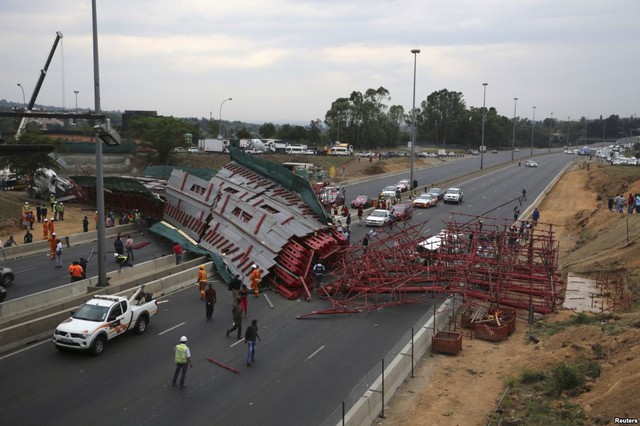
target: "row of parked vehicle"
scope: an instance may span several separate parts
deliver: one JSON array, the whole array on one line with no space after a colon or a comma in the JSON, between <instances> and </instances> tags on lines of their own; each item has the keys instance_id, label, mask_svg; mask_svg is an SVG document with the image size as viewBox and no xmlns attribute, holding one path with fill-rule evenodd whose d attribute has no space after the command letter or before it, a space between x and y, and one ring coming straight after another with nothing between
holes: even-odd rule
<instances>
[{"instance_id":1,"label":"row of parked vehicle","mask_svg":"<svg viewBox=\"0 0 640 426\"><path fill-rule=\"evenodd\" d=\"M365 220L366 226L383 226L389 222L405 220L413 216L413 208L429 208L437 206L438 202L460 204L463 200L463 191L459 188L452 187L444 191L439 188L433 187L426 192L422 193L410 202L395 204L388 209L374 209L371 213ZM410 181L405 179L398 182L397 184L384 187L379 196L379 200L389 200L398 199L398 195L410 190ZM372 207L377 204L372 196L365 194L360 194L351 201L351 207L355 209L362 207L363 209Z\"/></svg>"}]
</instances>

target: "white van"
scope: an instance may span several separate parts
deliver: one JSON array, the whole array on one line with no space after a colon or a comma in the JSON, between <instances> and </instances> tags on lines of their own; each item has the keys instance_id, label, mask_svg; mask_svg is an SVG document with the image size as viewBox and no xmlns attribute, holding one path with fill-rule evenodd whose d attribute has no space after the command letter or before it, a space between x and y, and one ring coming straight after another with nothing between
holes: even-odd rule
<instances>
[{"instance_id":1,"label":"white van","mask_svg":"<svg viewBox=\"0 0 640 426\"><path fill-rule=\"evenodd\" d=\"M285 148L285 153L288 154L306 154L307 152L306 147L300 146L289 146Z\"/></svg>"},{"instance_id":2,"label":"white van","mask_svg":"<svg viewBox=\"0 0 640 426\"><path fill-rule=\"evenodd\" d=\"M334 147L330 149L330 154L332 155L347 156L352 155L352 150L349 149L344 147Z\"/></svg>"}]
</instances>

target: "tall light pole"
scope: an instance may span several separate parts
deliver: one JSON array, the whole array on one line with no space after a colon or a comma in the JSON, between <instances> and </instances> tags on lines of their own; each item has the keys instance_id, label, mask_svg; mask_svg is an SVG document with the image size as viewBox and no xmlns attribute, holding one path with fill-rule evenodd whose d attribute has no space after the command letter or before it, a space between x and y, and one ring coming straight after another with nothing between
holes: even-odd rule
<instances>
[{"instance_id":1,"label":"tall light pole","mask_svg":"<svg viewBox=\"0 0 640 426\"><path fill-rule=\"evenodd\" d=\"M481 162L480 167L481 171L483 168L483 157L485 149L485 144L484 140L485 136L485 127L486 111L485 107L486 99L486 90L488 83L482 83L483 87L483 105L482 126L481 141L480 154L480 158Z\"/></svg>"},{"instance_id":2,"label":"tall light pole","mask_svg":"<svg viewBox=\"0 0 640 426\"><path fill-rule=\"evenodd\" d=\"M549 134L549 138L548 153L550 153L550 149L552 137L553 118L553 112L551 112L550 115L551 116L550 123Z\"/></svg>"},{"instance_id":3,"label":"tall light pole","mask_svg":"<svg viewBox=\"0 0 640 426\"><path fill-rule=\"evenodd\" d=\"M78 95L79 91L78 90L74 90L75 98L75 112L78 112Z\"/></svg>"},{"instance_id":4,"label":"tall light pole","mask_svg":"<svg viewBox=\"0 0 640 426\"><path fill-rule=\"evenodd\" d=\"M518 99L516 96L514 99L514 106L513 125L512 144L512 148L511 159L513 162L514 158L515 144L516 122L516 115L517 103Z\"/></svg>"},{"instance_id":5,"label":"tall light pole","mask_svg":"<svg viewBox=\"0 0 640 426\"><path fill-rule=\"evenodd\" d=\"M231 101L232 99L231 97L222 101L220 105L219 112L219 134L218 138L221 139L222 139L222 127L221 120L222 114L221 116L222 108L223 104L228 101Z\"/></svg>"},{"instance_id":6,"label":"tall light pole","mask_svg":"<svg viewBox=\"0 0 640 426\"><path fill-rule=\"evenodd\" d=\"M95 139L96 165L96 210L98 213L97 229L98 251L98 279L97 286L102 287L108 285L106 273L106 243L105 220L104 183L102 156L102 141L96 134ZM98 40L96 0L92 0L92 17L93 41L94 90L95 113L99 114L101 110L99 70ZM101 125L98 121L95 125Z\"/></svg>"},{"instance_id":7,"label":"tall light pole","mask_svg":"<svg viewBox=\"0 0 640 426\"><path fill-rule=\"evenodd\" d=\"M24 89L21 83L17 83L17 86L20 87L21 91L22 91L23 103L24 107L26 107L26 101Z\"/></svg>"},{"instance_id":8,"label":"tall light pole","mask_svg":"<svg viewBox=\"0 0 640 426\"><path fill-rule=\"evenodd\" d=\"M412 114L412 138L410 158L410 186L411 190L410 195L410 200L413 194L414 188L414 158L416 139L416 110L415 103L416 81L416 74L417 54L420 53L420 49L412 49L411 52L414 56L413 91Z\"/></svg>"},{"instance_id":9,"label":"tall light pole","mask_svg":"<svg viewBox=\"0 0 640 426\"><path fill-rule=\"evenodd\" d=\"M533 150L534 136L535 118L535 114L536 106L533 106L533 112L532 125L531 142L531 146L530 155L532 158L533 154Z\"/></svg>"},{"instance_id":10,"label":"tall light pole","mask_svg":"<svg viewBox=\"0 0 640 426\"><path fill-rule=\"evenodd\" d=\"M569 147L569 139L570 125L571 117L569 116L567 120L567 128L566 143L568 149Z\"/></svg>"}]
</instances>

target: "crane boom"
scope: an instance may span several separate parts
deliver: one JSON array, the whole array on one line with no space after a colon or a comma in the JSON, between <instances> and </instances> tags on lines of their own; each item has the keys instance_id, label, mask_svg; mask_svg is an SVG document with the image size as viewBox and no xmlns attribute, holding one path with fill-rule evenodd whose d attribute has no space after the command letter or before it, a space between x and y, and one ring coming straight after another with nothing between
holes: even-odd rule
<instances>
[{"instance_id":1,"label":"crane boom","mask_svg":"<svg viewBox=\"0 0 640 426\"><path fill-rule=\"evenodd\" d=\"M63 38L62 32L58 31L52 47L43 69L41 69L39 78L29 102L27 108L28 112L32 110L34 106L38 95L47 73L48 69L60 40ZM23 117L20 124L15 136L16 139L20 139L19 138L26 127L27 117Z\"/></svg>"}]
</instances>

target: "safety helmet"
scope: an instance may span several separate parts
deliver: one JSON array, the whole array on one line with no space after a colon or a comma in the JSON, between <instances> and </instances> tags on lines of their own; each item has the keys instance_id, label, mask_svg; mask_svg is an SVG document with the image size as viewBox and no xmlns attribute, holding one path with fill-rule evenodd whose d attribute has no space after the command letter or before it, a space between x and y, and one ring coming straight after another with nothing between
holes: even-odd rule
<instances>
[{"instance_id":1,"label":"safety helmet","mask_svg":"<svg viewBox=\"0 0 640 426\"><path fill-rule=\"evenodd\" d=\"M188 341L187 337L185 336L183 336L179 339L181 340L179 341L183 343Z\"/></svg>"},{"instance_id":2,"label":"safety helmet","mask_svg":"<svg viewBox=\"0 0 640 426\"><path fill-rule=\"evenodd\" d=\"M57 234L54 232L50 235L54 236Z\"/></svg>"},{"instance_id":3,"label":"safety helmet","mask_svg":"<svg viewBox=\"0 0 640 426\"><path fill-rule=\"evenodd\" d=\"M47 222L49 220L46 218L45 217L44 222Z\"/></svg>"},{"instance_id":4,"label":"safety helmet","mask_svg":"<svg viewBox=\"0 0 640 426\"><path fill-rule=\"evenodd\" d=\"M117 258L118 257L118 253L114 253L114 258Z\"/></svg>"},{"instance_id":5,"label":"safety helmet","mask_svg":"<svg viewBox=\"0 0 640 426\"><path fill-rule=\"evenodd\" d=\"M205 269L205 266L204 265L200 265L199 268L200 269Z\"/></svg>"},{"instance_id":6,"label":"safety helmet","mask_svg":"<svg viewBox=\"0 0 640 426\"><path fill-rule=\"evenodd\" d=\"M256 269L257 267L256 263L255 265L254 263L252 266L252 269Z\"/></svg>"}]
</instances>

